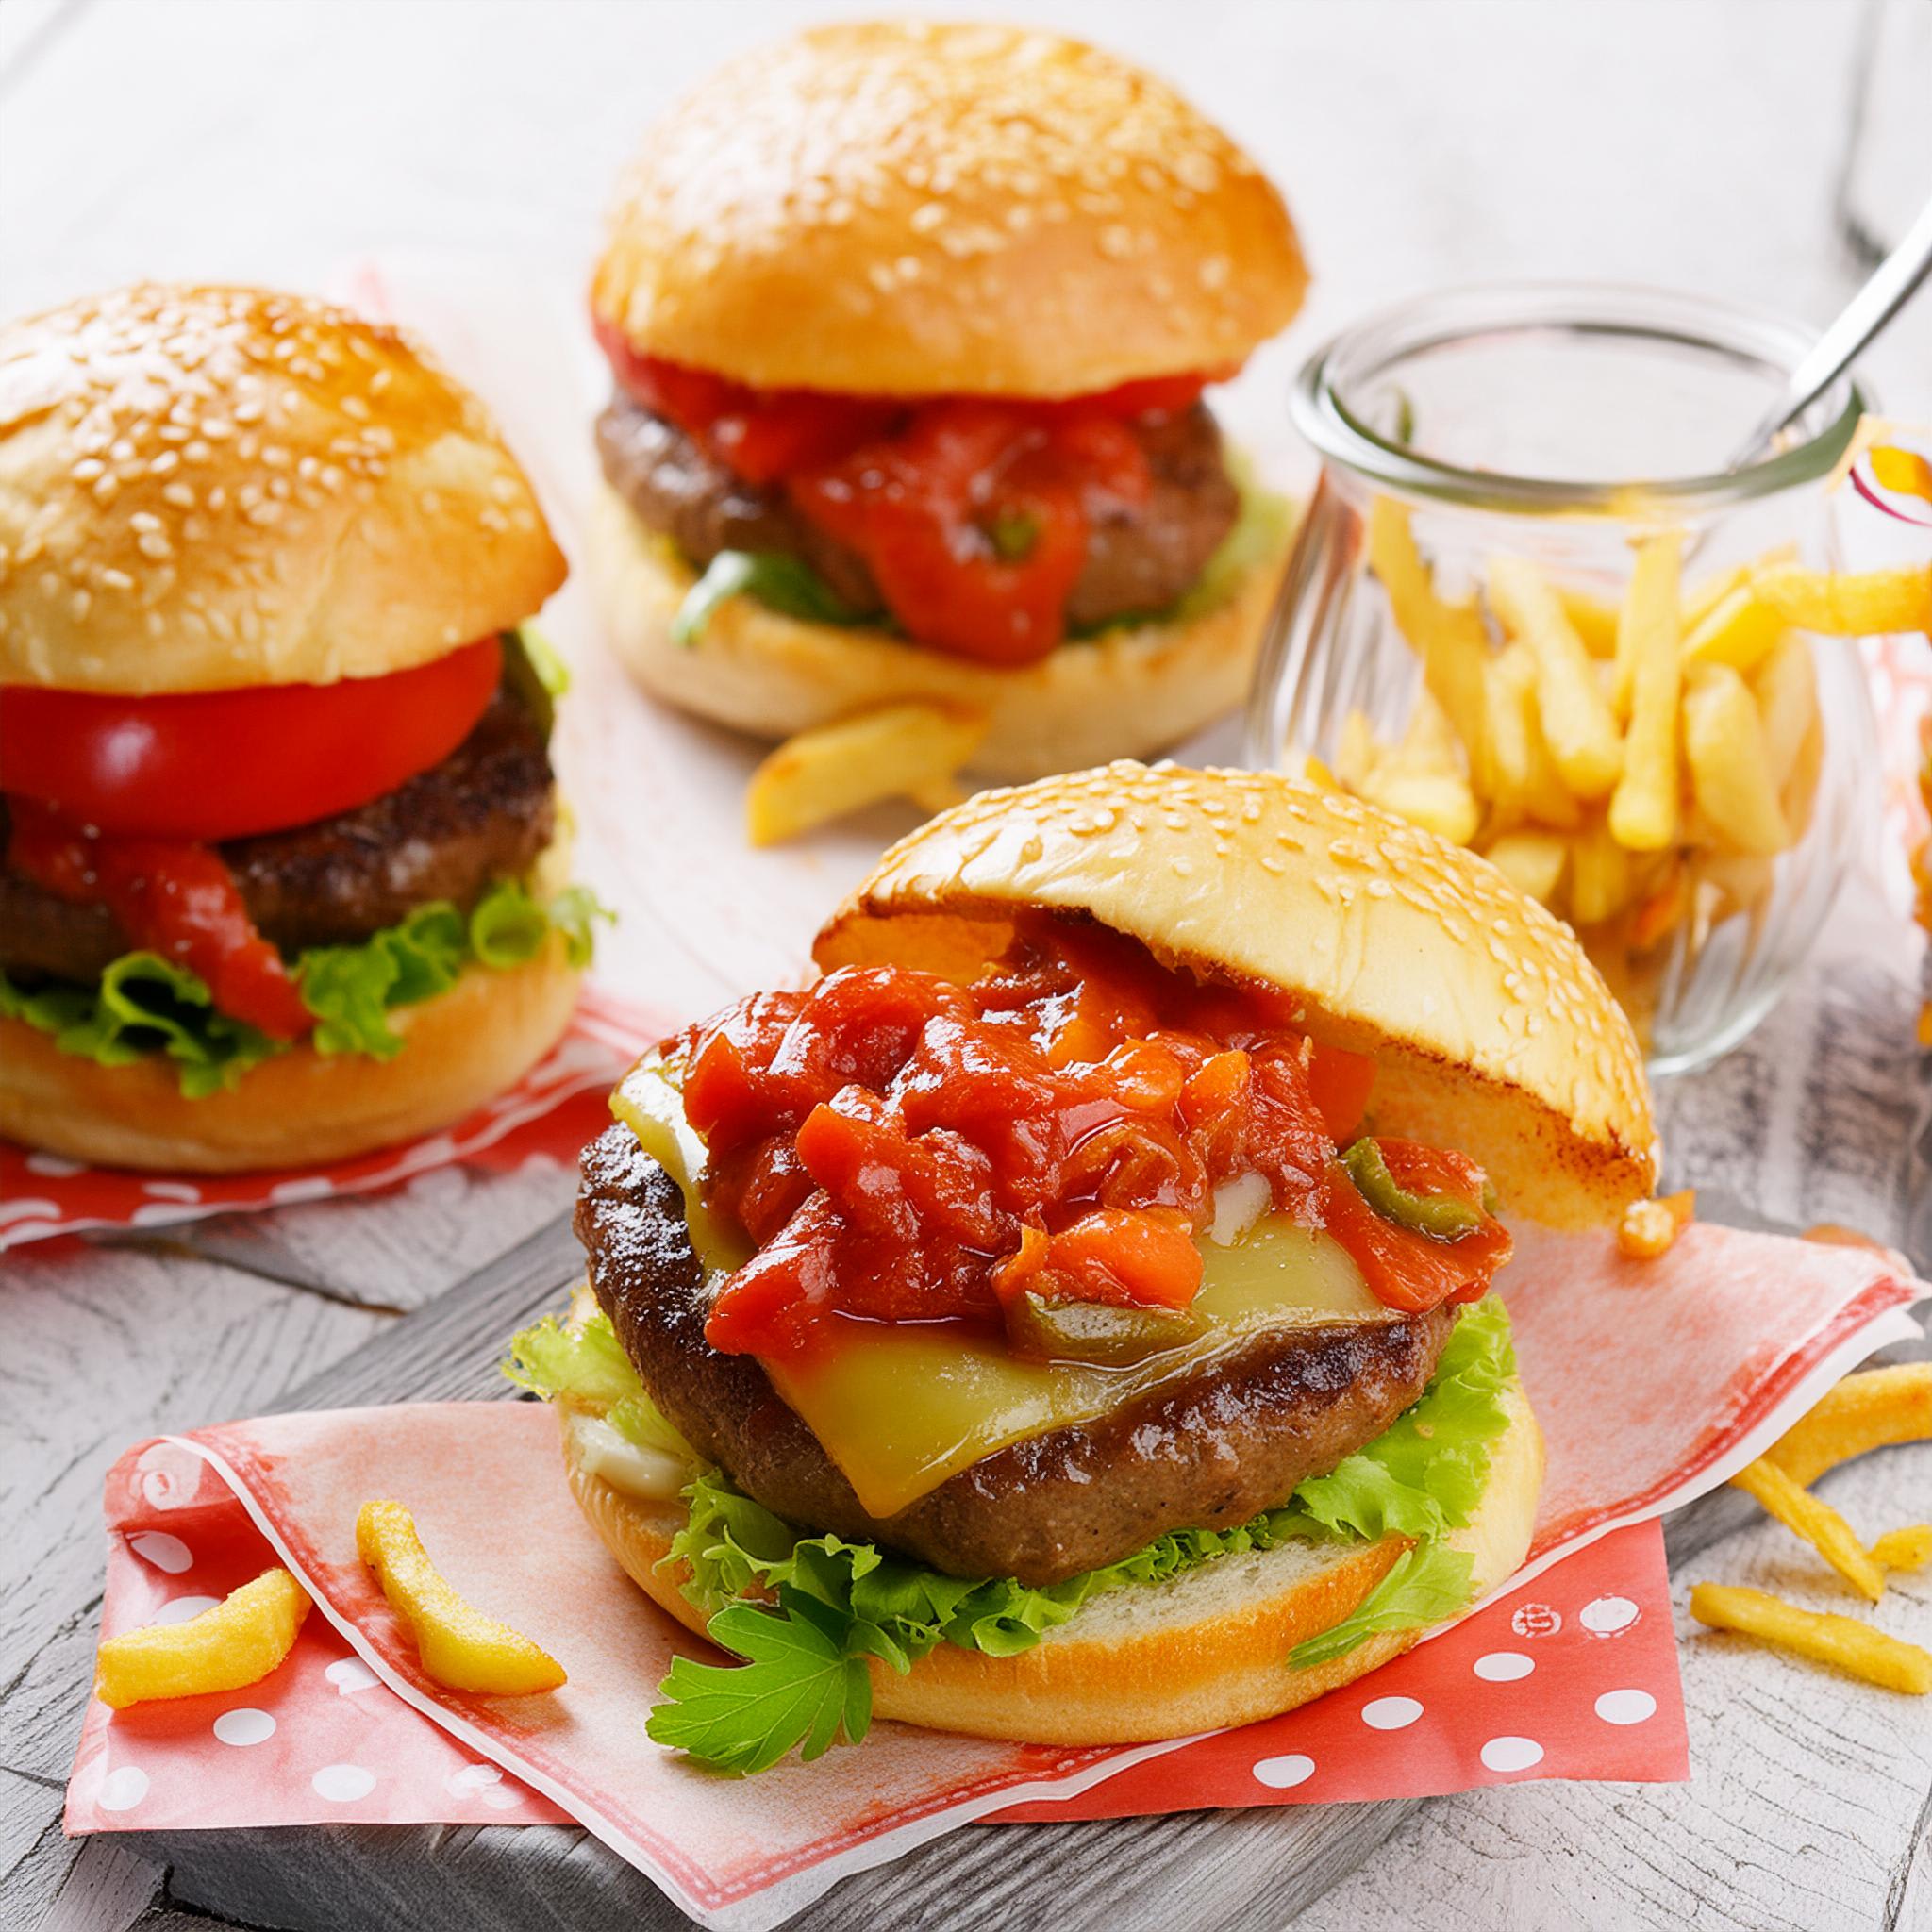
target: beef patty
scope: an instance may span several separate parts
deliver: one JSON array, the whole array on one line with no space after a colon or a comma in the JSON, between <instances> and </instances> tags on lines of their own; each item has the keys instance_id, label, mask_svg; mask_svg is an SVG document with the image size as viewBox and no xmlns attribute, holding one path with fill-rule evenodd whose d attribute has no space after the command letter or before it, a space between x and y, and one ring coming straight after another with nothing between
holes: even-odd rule
<instances>
[{"instance_id":1,"label":"beef patty","mask_svg":"<svg viewBox=\"0 0 1932 1932\"><path fill-rule=\"evenodd\" d=\"M807 561L841 599L859 612L877 612L882 602L863 558L819 529L792 507L781 489L745 483L675 426L620 392L603 412L596 430L606 477L646 525L666 535L699 571L724 550L784 553ZM1184 411L1136 418L1129 425L1147 456L1152 486L1144 504L1112 507L1090 527L1086 563L1066 606L1067 625L1075 631L1162 609L1191 588L1238 517L1241 498L1224 464L1220 432L1211 412L1199 404Z\"/></svg>"},{"instance_id":2,"label":"beef patty","mask_svg":"<svg viewBox=\"0 0 1932 1932\"><path fill-rule=\"evenodd\" d=\"M676 1185L622 1125L612 1125L586 1149L575 1220L594 1293L653 1399L693 1446L764 1507L812 1531L887 1544L957 1576L1011 1576L1037 1588L1120 1559L1176 1527L1227 1528L1282 1502L1301 1480L1326 1472L1387 1427L1423 1393L1456 1318L1446 1307L1419 1316L1329 1324L1257 1338L1231 1358L1179 1379L1093 1422L1058 1428L1011 1445L961 1471L890 1519L870 1516L805 1422L780 1399L754 1357L715 1352L703 1337L708 1304Z\"/></svg>"},{"instance_id":3,"label":"beef patty","mask_svg":"<svg viewBox=\"0 0 1932 1932\"><path fill-rule=\"evenodd\" d=\"M294 829L219 844L258 927L287 955L309 946L358 942L431 900L448 899L466 908L495 880L523 874L552 839L555 820L554 782L542 732L526 708L507 691L498 691L464 741L441 762L360 808ZM0 966L9 973L89 982L133 943L106 907L70 902L42 890L10 865L0 864ZM0 852L5 850L7 820L0 803Z\"/></svg>"}]
</instances>

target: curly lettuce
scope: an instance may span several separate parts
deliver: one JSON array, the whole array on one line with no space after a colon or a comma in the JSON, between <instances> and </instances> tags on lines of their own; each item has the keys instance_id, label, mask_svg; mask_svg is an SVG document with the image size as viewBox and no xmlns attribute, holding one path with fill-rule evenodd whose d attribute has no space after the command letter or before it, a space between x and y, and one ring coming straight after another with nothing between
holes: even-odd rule
<instances>
[{"instance_id":1,"label":"curly lettuce","mask_svg":"<svg viewBox=\"0 0 1932 1932\"><path fill-rule=\"evenodd\" d=\"M503 971L532 959L555 932L562 935L571 965L580 967L591 957L593 922L612 917L587 889L575 886L540 903L517 881L493 886L467 915L448 901L431 902L358 944L307 949L291 965L299 994L317 1024L309 1043L325 1055L358 1053L387 1061L402 1049L405 1040L389 1023L392 1012L446 991L469 964ZM112 961L93 987L58 983L43 988L23 989L0 972L0 1017L19 1019L52 1038L59 1050L112 1067L158 1054L174 1062L181 1093L196 1099L234 1086L248 1070L287 1046L220 1011L200 976L153 952L134 952Z\"/></svg>"},{"instance_id":2,"label":"curly lettuce","mask_svg":"<svg viewBox=\"0 0 1932 1932\"><path fill-rule=\"evenodd\" d=\"M1414 1541L1349 1618L1297 1648L1286 1663L1296 1670L1346 1655L1376 1632L1424 1626L1454 1615L1470 1602L1472 1558L1442 1540L1470 1522L1482 1495L1493 1446L1508 1424L1504 1392L1516 1370L1507 1310L1493 1294L1462 1313L1423 1396L1385 1432L1324 1476L1303 1483L1284 1504L1232 1528L1174 1530L1121 1561L1041 1589L1009 1578L960 1579L871 1545L832 1536L803 1537L713 1470L701 1470L683 1492L690 1510L666 1559L685 1566L684 1594L708 1617L708 1635L747 1662L724 1668L678 1658L646 1725L650 1736L718 1768L743 1774L769 1767L796 1749L810 1758L841 1737L858 1743L870 1718L868 1658L878 1657L902 1674L941 1642L1000 1657L1028 1650L1098 1594L1132 1585L1158 1586L1228 1556L1273 1549L1298 1538L1354 1543L1400 1533ZM505 1373L533 1393L620 1408L650 1402L603 1314L568 1328L548 1321L517 1336Z\"/></svg>"}]
</instances>

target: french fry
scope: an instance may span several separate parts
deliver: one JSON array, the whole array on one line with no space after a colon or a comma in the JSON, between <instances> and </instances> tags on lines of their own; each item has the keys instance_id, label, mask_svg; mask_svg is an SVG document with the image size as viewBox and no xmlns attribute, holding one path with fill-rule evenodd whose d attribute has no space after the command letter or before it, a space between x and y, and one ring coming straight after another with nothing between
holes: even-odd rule
<instances>
[{"instance_id":1,"label":"french fry","mask_svg":"<svg viewBox=\"0 0 1932 1932\"><path fill-rule=\"evenodd\" d=\"M1432 576L1414 541L1409 510L1383 495L1373 503L1368 520L1366 555L1388 596L1396 625L1422 660L1426 689L1451 722L1466 751L1470 771L1479 790L1487 791L1486 768L1484 669L1489 643L1479 612L1471 603L1452 604L1438 595Z\"/></svg>"},{"instance_id":2,"label":"french fry","mask_svg":"<svg viewBox=\"0 0 1932 1932\"><path fill-rule=\"evenodd\" d=\"M1617 664L1631 666L1633 696L1623 766L1609 807L1608 824L1615 839L1629 851L1662 851L1675 841L1678 820L1678 726L1680 667L1678 653L1680 536L1671 533L1649 538L1640 548L1617 631Z\"/></svg>"},{"instance_id":3,"label":"french fry","mask_svg":"<svg viewBox=\"0 0 1932 1932\"><path fill-rule=\"evenodd\" d=\"M1799 753L1819 716L1812 648L1808 640L1800 633L1786 631L1750 681L1760 713L1767 765L1774 789L1782 794L1798 762Z\"/></svg>"},{"instance_id":4,"label":"french fry","mask_svg":"<svg viewBox=\"0 0 1932 1932\"><path fill-rule=\"evenodd\" d=\"M1512 643L1490 662L1486 689L1493 800L1502 808L1557 828L1573 829L1582 823L1582 809L1563 783L1544 736L1538 708L1535 662L1525 646Z\"/></svg>"},{"instance_id":5,"label":"french fry","mask_svg":"<svg viewBox=\"0 0 1932 1932\"><path fill-rule=\"evenodd\" d=\"M1796 1482L1774 1463L1759 1457L1731 1477L1731 1484L1750 1494L1772 1515L1812 1546L1854 1588L1874 1604L1884 1595L1884 1573L1840 1513Z\"/></svg>"},{"instance_id":6,"label":"french fry","mask_svg":"<svg viewBox=\"0 0 1932 1932\"><path fill-rule=\"evenodd\" d=\"M1693 627L1688 629L1681 650L1686 664L1720 663L1749 674L1768 656L1790 627L1788 619L1776 606L1761 599L1748 584L1728 595Z\"/></svg>"},{"instance_id":7,"label":"french fry","mask_svg":"<svg viewBox=\"0 0 1932 1932\"><path fill-rule=\"evenodd\" d=\"M1647 890L1633 920L1629 937L1632 949L1643 953L1656 945L1681 923L1689 908L1690 896L1686 871L1681 861L1674 860L1668 865L1660 883Z\"/></svg>"},{"instance_id":8,"label":"french fry","mask_svg":"<svg viewBox=\"0 0 1932 1932\"><path fill-rule=\"evenodd\" d=\"M219 1604L184 1623L142 1626L105 1640L99 1647L94 1694L112 1708L122 1709L142 1702L242 1689L269 1676L285 1659L311 1606L308 1598L288 1570L275 1567L232 1591Z\"/></svg>"},{"instance_id":9,"label":"french fry","mask_svg":"<svg viewBox=\"0 0 1932 1932\"><path fill-rule=\"evenodd\" d=\"M1569 841L1557 832L1524 828L1505 833L1491 843L1484 855L1522 891L1548 906L1555 900L1569 861Z\"/></svg>"},{"instance_id":10,"label":"french fry","mask_svg":"<svg viewBox=\"0 0 1932 1932\"><path fill-rule=\"evenodd\" d=\"M1698 858L1696 875L1715 889L1719 896L1712 912L1713 922L1755 910L1770 893L1775 875L1771 858L1735 853L1711 853Z\"/></svg>"},{"instance_id":11,"label":"french fry","mask_svg":"<svg viewBox=\"0 0 1932 1932\"><path fill-rule=\"evenodd\" d=\"M1768 763L1763 731L1756 703L1740 675L1724 665L1707 665L1695 672L1682 705L1685 751L1699 808L1726 841L1742 853L1767 857L1783 850L1791 842Z\"/></svg>"},{"instance_id":12,"label":"french fry","mask_svg":"<svg viewBox=\"0 0 1932 1932\"><path fill-rule=\"evenodd\" d=\"M386 1597L414 1636L423 1670L435 1682L452 1690L488 1695L523 1695L558 1689L567 1681L563 1668L535 1642L509 1626L480 1612L462 1598L433 1566L416 1531L409 1510L397 1501L365 1502L357 1518L357 1549L360 1560L374 1571Z\"/></svg>"},{"instance_id":13,"label":"french fry","mask_svg":"<svg viewBox=\"0 0 1932 1932\"><path fill-rule=\"evenodd\" d=\"M1669 1195L1629 1203L1620 1220L1617 1236L1619 1251L1630 1259L1656 1259L1668 1251L1683 1227L1694 1217L1695 1190L1682 1190Z\"/></svg>"},{"instance_id":14,"label":"french fry","mask_svg":"<svg viewBox=\"0 0 1932 1932\"><path fill-rule=\"evenodd\" d=\"M1861 636L1906 631L1932 632L1932 565L1902 567L1858 574L1837 574L1809 570L1791 562L1758 570L1751 578L1754 594L1778 610L1787 623L1813 632L1847 636Z\"/></svg>"},{"instance_id":15,"label":"french fry","mask_svg":"<svg viewBox=\"0 0 1932 1932\"><path fill-rule=\"evenodd\" d=\"M1364 798L1456 844L1466 844L1474 835L1481 819L1481 809L1466 779L1458 774L1429 769L1385 757L1356 790Z\"/></svg>"},{"instance_id":16,"label":"french fry","mask_svg":"<svg viewBox=\"0 0 1932 1932\"><path fill-rule=\"evenodd\" d=\"M1629 905L1636 890L1630 854L1621 845L1605 824L1597 823L1575 834L1572 840L1570 898L1570 919L1574 925L1595 925L1614 918Z\"/></svg>"},{"instance_id":17,"label":"french fry","mask_svg":"<svg viewBox=\"0 0 1932 1932\"><path fill-rule=\"evenodd\" d=\"M1565 614L1591 655L1597 659L1613 659L1616 653L1619 608L1617 605L1574 587L1558 587L1557 593Z\"/></svg>"},{"instance_id":18,"label":"french fry","mask_svg":"<svg viewBox=\"0 0 1932 1932\"><path fill-rule=\"evenodd\" d=\"M972 756L986 735L988 721L983 713L916 701L888 706L801 731L771 752L754 772L745 795L746 837L757 847L780 842L839 817L890 798L930 795L931 788L944 784Z\"/></svg>"},{"instance_id":19,"label":"french fry","mask_svg":"<svg viewBox=\"0 0 1932 1932\"><path fill-rule=\"evenodd\" d=\"M1748 581L1754 565L1747 562L1709 576L1685 589L1681 620L1686 632L1693 630L1730 594ZM1781 553L1772 553L1770 557L1781 559ZM1761 558L1760 563L1771 559Z\"/></svg>"},{"instance_id":20,"label":"french fry","mask_svg":"<svg viewBox=\"0 0 1932 1932\"><path fill-rule=\"evenodd\" d=\"M1921 1696L1932 1690L1932 1653L1843 1616L1805 1611L1772 1595L1752 1589L1702 1583L1693 1587L1689 1604L1692 1616L1707 1626L1760 1638L1811 1659L1830 1665L1881 1687Z\"/></svg>"},{"instance_id":21,"label":"french fry","mask_svg":"<svg viewBox=\"0 0 1932 1932\"><path fill-rule=\"evenodd\" d=\"M1799 1484L1809 1486L1830 1468L1877 1447L1932 1438L1932 1361L1881 1367L1846 1376L1765 1453L1767 1457Z\"/></svg>"},{"instance_id":22,"label":"french fry","mask_svg":"<svg viewBox=\"0 0 1932 1932\"><path fill-rule=\"evenodd\" d=\"M1932 1563L1932 1524L1919 1524L1886 1532L1876 1539L1871 1546L1871 1554L1874 1561L1887 1571L1918 1571Z\"/></svg>"},{"instance_id":23,"label":"french fry","mask_svg":"<svg viewBox=\"0 0 1932 1932\"><path fill-rule=\"evenodd\" d=\"M1339 737L1334 760L1335 774L1342 785L1351 791L1358 791L1369 779L1381 755L1371 722L1365 712L1357 708L1346 713Z\"/></svg>"},{"instance_id":24,"label":"french fry","mask_svg":"<svg viewBox=\"0 0 1932 1932\"><path fill-rule=\"evenodd\" d=\"M1598 684L1591 660L1550 585L1534 564L1521 558L1499 554L1491 560L1487 579L1490 601L1506 625L1529 650L1536 664L1538 699L1543 733L1566 787L1580 800L1604 797L1616 782L1623 763L1623 750L1611 707Z\"/></svg>"}]
</instances>

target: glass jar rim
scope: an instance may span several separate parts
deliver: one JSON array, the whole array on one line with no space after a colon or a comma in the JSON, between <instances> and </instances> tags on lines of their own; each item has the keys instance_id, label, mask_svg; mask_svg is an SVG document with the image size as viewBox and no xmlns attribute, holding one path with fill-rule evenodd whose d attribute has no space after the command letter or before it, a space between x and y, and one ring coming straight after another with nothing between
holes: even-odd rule
<instances>
[{"instance_id":1,"label":"glass jar rim","mask_svg":"<svg viewBox=\"0 0 1932 1932\"><path fill-rule=\"evenodd\" d=\"M1694 518L1807 484L1829 475L1850 443L1867 402L1849 375L1838 378L1805 414L1799 440L1737 470L1667 478L1582 482L1467 468L1432 458L1374 429L1348 403L1346 390L1419 354L1481 334L1576 332L1643 339L1717 353L1790 373L1816 340L1805 326L1753 308L1691 294L1639 285L1577 281L1527 280L1478 284L1430 292L1374 311L1331 339L1304 364L1290 398L1293 421L1320 456L1391 490L1474 508L1533 514L1630 518L1651 509Z\"/></svg>"}]
</instances>

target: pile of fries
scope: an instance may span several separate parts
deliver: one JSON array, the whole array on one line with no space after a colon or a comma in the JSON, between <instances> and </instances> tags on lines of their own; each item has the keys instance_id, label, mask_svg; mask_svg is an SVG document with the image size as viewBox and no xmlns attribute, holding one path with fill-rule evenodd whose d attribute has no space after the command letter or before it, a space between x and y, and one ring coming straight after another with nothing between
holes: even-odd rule
<instances>
[{"instance_id":1,"label":"pile of fries","mask_svg":"<svg viewBox=\"0 0 1932 1932\"><path fill-rule=\"evenodd\" d=\"M1344 720L1331 770L1311 763L1314 774L1487 855L1520 887L1577 926L1605 975L1642 1027L1664 943L1688 924L1698 941L1711 925L1758 906L1773 887L1774 858L1805 836L1824 750L1809 634L1857 635L1932 628L1932 568L1836 575L1806 569L1778 552L1688 587L1681 582L1682 533L1662 530L1640 541L1622 605L1553 579L1523 556L1492 556L1476 597L1448 597L1417 546L1407 508L1386 496L1374 502L1367 522L1367 557L1399 630L1421 659L1424 687L1400 741L1383 742L1359 710Z\"/></svg>"},{"instance_id":2,"label":"pile of fries","mask_svg":"<svg viewBox=\"0 0 1932 1932\"><path fill-rule=\"evenodd\" d=\"M1932 1562L1932 1524L1917 1524L1887 1531L1867 1547L1840 1512L1812 1493L1807 1486L1839 1462L1882 1445L1932 1438L1932 1362L1868 1370L1844 1379L1766 1453L1730 1479L1816 1550L1857 1595L1875 1605L1883 1599L1890 1572L1918 1570ZM1762 1591L1700 1582L1690 1591L1690 1614L1706 1625L1755 1636L1886 1688L1920 1696L1932 1691L1932 1652L1842 1615L1807 1611Z\"/></svg>"}]
</instances>

